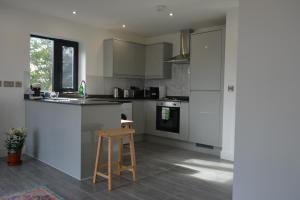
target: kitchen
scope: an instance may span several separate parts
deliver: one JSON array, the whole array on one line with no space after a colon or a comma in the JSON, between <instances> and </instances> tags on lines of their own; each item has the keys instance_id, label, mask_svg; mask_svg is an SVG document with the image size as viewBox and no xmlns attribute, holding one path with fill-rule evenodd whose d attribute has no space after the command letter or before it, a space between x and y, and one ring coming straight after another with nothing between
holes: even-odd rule
<instances>
[{"instance_id":1,"label":"kitchen","mask_svg":"<svg viewBox=\"0 0 300 200\"><path fill-rule=\"evenodd\" d=\"M221 157L226 160L233 161L233 143L228 142L228 155L222 152L223 141L224 135L221 130L229 124L223 124L223 105L225 92L234 97L234 81L225 82L226 59L225 46L233 52L236 44L234 42L236 10L228 13L227 19L234 20L226 23L224 18L202 26L175 30L170 33L144 38L126 31L127 26L120 31L100 30L82 25L77 26L75 22L61 21L57 24L57 19L35 14L28 14L26 10L6 4L2 15L12 17L12 22L24 28L23 33L16 31L17 36L25 46L19 50L23 56L18 65L23 71L16 80L23 80L24 90L18 91L15 95L21 97L25 92L25 100L22 104L26 105L20 109L25 111L24 123L28 133L25 153L79 180L84 181L92 176L96 153L97 131L117 127L121 118L133 120L135 132L135 142L143 147L143 143L152 144L167 151L172 150L176 152L180 149L207 156L212 160L219 162L228 167L231 172L226 174L225 178L229 183L232 179L232 163L218 159ZM38 38L62 42L71 40L79 43L78 54L79 59L72 64L78 63L78 74L74 74L73 85L75 91L53 90L60 93L45 93L46 99L41 99L40 88L45 86L37 84L30 90L31 69L32 65L23 69L23 61L29 59L23 53L28 51L31 38ZM23 26L18 17L13 16L21 16L26 22L33 20L28 27ZM169 12L167 7L163 12L154 6L152 12L161 14ZM235 55L227 53L227 59L235 59ZM4 36L8 38L13 37L9 32L4 32ZM73 17L78 17L82 11L78 11ZM226 198L230 197L230 191L226 191ZM48 31L48 27L58 27ZM43 21L47 21L48 25L43 25ZM18 26L9 28L18 30ZM49 138L53 132L58 133ZM232 74L231 68L227 73ZM36 20L36 15L41 18Z\"/></svg>"}]
</instances>

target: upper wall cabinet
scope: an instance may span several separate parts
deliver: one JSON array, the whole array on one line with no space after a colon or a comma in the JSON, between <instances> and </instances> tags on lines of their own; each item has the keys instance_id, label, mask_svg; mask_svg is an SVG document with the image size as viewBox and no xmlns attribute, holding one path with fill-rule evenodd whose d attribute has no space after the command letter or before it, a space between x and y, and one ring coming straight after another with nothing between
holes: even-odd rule
<instances>
[{"instance_id":1,"label":"upper wall cabinet","mask_svg":"<svg viewBox=\"0 0 300 200\"><path fill-rule=\"evenodd\" d=\"M172 53L173 49L172 44L168 43L156 43L158 44L147 45L146 48L146 59L145 74L145 78L148 79L166 79L171 78L171 72L172 74L171 65L173 64L164 62L166 60L172 57Z\"/></svg>"},{"instance_id":2,"label":"upper wall cabinet","mask_svg":"<svg viewBox=\"0 0 300 200\"><path fill-rule=\"evenodd\" d=\"M198 90L221 90L222 88L223 60L222 53L222 33L221 29L216 31L207 32L205 33L193 34L191 38L191 60L190 64L191 70L191 90L197 91Z\"/></svg>"},{"instance_id":3,"label":"upper wall cabinet","mask_svg":"<svg viewBox=\"0 0 300 200\"><path fill-rule=\"evenodd\" d=\"M145 45L140 44L116 39L109 39L104 41L104 56L103 60L104 66L104 77L114 77L137 78L145 78Z\"/></svg>"}]
</instances>

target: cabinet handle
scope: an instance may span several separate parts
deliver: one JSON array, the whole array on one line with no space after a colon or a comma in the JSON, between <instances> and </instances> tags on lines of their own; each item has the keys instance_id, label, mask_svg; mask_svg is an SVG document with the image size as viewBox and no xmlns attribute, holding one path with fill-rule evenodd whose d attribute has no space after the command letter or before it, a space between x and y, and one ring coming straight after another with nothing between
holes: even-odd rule
<instances>
[{"instance_id":1,"label":"cabinet handle","mask_svg":"<svg viewBox=\"0 0 300 200\"><path fill-rule=\"evenodd\" d=\"M234 86L233 85L229 85L228 88L228 92L233 92L234 90Z\"/></svg>"}]
</instances>

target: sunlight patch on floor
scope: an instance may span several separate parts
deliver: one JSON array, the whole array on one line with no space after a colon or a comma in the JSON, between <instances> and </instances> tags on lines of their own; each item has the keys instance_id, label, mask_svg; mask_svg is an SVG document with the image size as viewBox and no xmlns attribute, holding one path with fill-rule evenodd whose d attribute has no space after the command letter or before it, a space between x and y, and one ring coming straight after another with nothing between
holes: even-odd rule
<instances>
[{"instance_id":1,"label":"sunlight patch on floor","mask_svg":"<svg viewBox=\"0 0 300 200\"><path fill-rule=\"evenodd\" d=\"M183 163L176 163L175 165L196 171L196 172L189 175L190 176L203 180L220 183L226 183L232 180L233 178L233 164L229 163L216 162L197 159L190 159L183 161Z\"/></svg>"},{"instance_id":2,"label":"sunlight patch on floor","mask_svg":"<svg viewBox=\"0 0 300 200\"><path fill-rule=\"evenodd\" d=\"M199 159L188 159L182 162L185 162L183 163L197 165L201 166L205 166L209 168L218 168L226 170L233 170L233 164L231 163L220 162L210 161Z\"/></svg>"}]
</instances>

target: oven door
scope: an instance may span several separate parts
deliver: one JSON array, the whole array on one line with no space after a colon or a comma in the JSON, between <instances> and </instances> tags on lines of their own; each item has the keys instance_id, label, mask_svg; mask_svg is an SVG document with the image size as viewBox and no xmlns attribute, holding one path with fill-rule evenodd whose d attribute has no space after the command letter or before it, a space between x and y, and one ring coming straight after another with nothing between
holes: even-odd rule
<instances>
[{"instance_id":1,"label":"oven door","mask_svg":"<svg viewBox=\"0 0 300 200\"><path fill-rule=\"evenodd\" d=\"M161 104L156 106L156 129L158 130L176 133L179 134L180 126L180 106L173 106Z\"/></svg>"}]
</instances>

